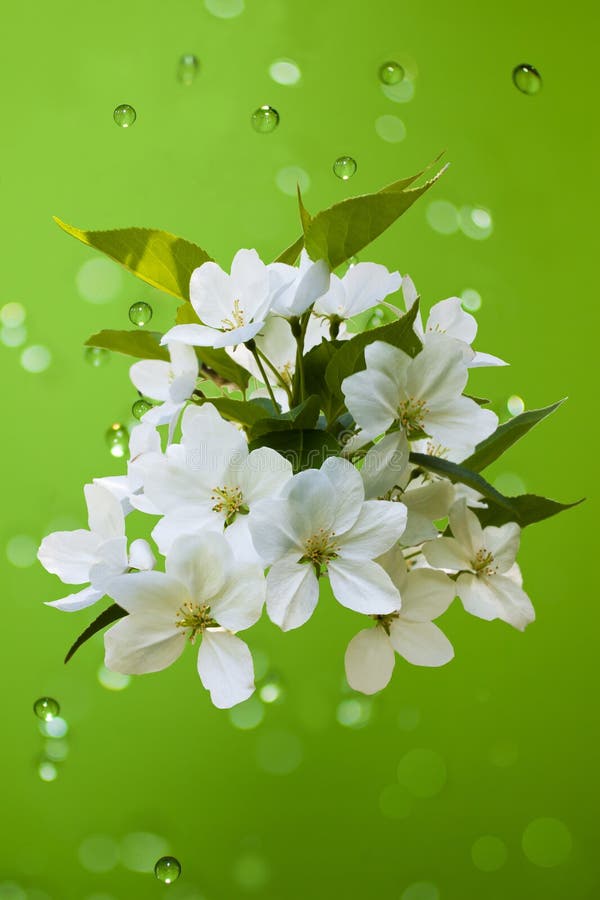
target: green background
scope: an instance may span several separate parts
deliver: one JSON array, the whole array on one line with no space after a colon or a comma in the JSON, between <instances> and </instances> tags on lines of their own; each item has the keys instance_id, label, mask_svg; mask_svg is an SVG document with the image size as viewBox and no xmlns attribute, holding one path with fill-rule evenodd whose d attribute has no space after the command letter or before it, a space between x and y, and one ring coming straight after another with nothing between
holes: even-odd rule
<instances>
[{"instance_id":1,"label":"green background","mask_svg":"<svg viewBox=\"0 0 600 900\"><path fill-rule=\"evenodd\" d=\"M456 602L443 621L457 656L444 670L417 669L399 660L391 686L381 695L363 702L344 687L343 653L360 620L325 597L307 627L284 635L264 620L247 636L268 686L279 682L280 702L252 701L235 715L213 709L197 678L192 651L169 671L133 680L124 691L109 691L97 681L103 647L97 637L65 668L63 652L94 611L68 616L41 604L62 594L60 584L22 551L15 567L15 535L39 540L49 530L84 526L83 484L95 476L123 471L123 462L109 456L103 434L112 421L129 421L134 398L124 357L95 369L83 360L82 342L101 327L126 328L129 303L144 298L156 309L153 324L166 328L177 305L108 263L80 269L95 254L61 233L51 220L53 213L82 228L153 225L195 240L226 266L237 247L254 246L269 260L299 232L295 200L276 187L278 170L298 165L311 177L305 203L313 212L350 194L368 191L419 169L444 148L451 167L440 183L363 256L412 274L426 304L474 288L481 296L479 347L511 361L510 368L475 372L470 389L489 398L504 419L508 397L516 393L532 408L568 395L569 402L488 473L493 480L569 501L593 492L595 477L596 253L591 252L599 205L591 187L596 137L592 7L535 2L398 4L383 0L247 0L243 13L227 20L211 14L200 0L58 2L12 5L3 18L3 136L0 143L3 259L0 305L17 300L27 309L27 339L21 347L0 346L2 390L2 680L0 897L12 900L119 900L167 896L176 900L216 900L252 896L273 900L331 896L415 900L599 897L596 661L598 625L594 500L525 532L519 561L539 619L524 634L467 616ZM44 693L58 698L70 731L53 754L69 751L50 783L38 777L46 746L31 704ZM434 230L435 200L490 210L494 232L484 240ZM401 104L384 95L377 78L378 65L391 57L405 64L412 80ZM167 888L144 871L165 848L184 865L180 882ZM538 96L525 96L512 85L511 70L521 61L536 64L545 82ZM272 135L254 133L250 112L265 102L278 108L282 123ZM281 57L295 60L303 75L297 86L282 86L269 78L269 64ZM47 346L53 361L43 374L24 370L19 357L28 344ZM374 128L381 115L397 115L407 127L404 142L385 143ZM202 71L189 88L176 81L177 60L186 51L198 54ZM358 173L346 184L332 175L333 160L343 153L356 157ZM128 131L114 126L111 111L122 101L135 105L139 118ZM90 279L105 305L84 301ZM479 838L498 838L496 856Z\"/></svg>"}]
</instances>

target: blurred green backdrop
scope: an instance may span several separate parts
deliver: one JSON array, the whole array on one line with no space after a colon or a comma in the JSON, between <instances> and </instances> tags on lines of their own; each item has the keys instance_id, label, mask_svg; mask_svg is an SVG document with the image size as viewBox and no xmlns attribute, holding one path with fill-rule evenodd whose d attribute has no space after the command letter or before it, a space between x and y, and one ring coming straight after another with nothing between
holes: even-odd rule
<instances>
[{"instance_id":1,"label":"blurred green backdrop","mask_svg":"<svg viewBox=\"0 0 600 900\"><path fill-rule=\"evenodd\" d=\"M468 616L456 605L443 620L457 659L443 670L420 670L398 661L391 687L370 701L344 688L343 654L358 618L325 598L308 626L285 636L264 621L248 636L262 677L261 695L232 714L213 709L198 682L192 652L169 671L108 687L98 637L64 668L63 652L94 612L70 616L41 605L62 587L33 560L32 548L47 531L84 525L82 485L93 477L122 470L105 445L104 432L113 421L128 422L133 399L124 357L97 368L84 361L81 343L100 327L128 328L127 310L136 299L152 303L156 327L166 327L176 305L59 232L52 213L84 228L154 225L196 240L227 266L236 248L250 245L270 259L299 231L293 190L298 168L311 210L415 172L444 148L452 165L442 182L373 247L368 257L413 275L425 304L462 292L480 322L479 347L511 361L511 368L475 372L472 392L489 396L503 418L513 394L533 408L569 394L569 402L489 473L509 492L525 488L569 501L594 491L596 310L597 261L591 251L599 204L588 174L597 150L592 7L576 0L568 9L539 2L398 4L383 0L209 0L58 2L5 10L2 67L4 132L0 143L3 269L0 305L22 303L27 319L1 331L0 366L3 387L2 644L3 697L0 897L12 900L133 900L163 896L178 900L374 897L395 900L587 899L600 896L597 842L597 600L594 501L525 532L520 560L539 619L524 635ZM44 737L32 712L33 700L44 693L60 700L59 737ZM511 80L512 68L523 61L537 65L545 84L535 97L518 92ZM168 888L147 870L167 850L182 860L183 876ZM264 102L278 108L282 122L273 134L255 134L248 120ZM404 83L386 94L377 78L379 65L396 58L408 71ZM278 84L268 70L279 59L293 60L302 74L297 84ZM201 72L188 87L175 77L183 53L197 54ZM332 175L332 163L343 153L355 157L359 170L346 184ZM112 109L125 101L138 111L134 127L116 128Z\"/></svg>"}]
</instances>

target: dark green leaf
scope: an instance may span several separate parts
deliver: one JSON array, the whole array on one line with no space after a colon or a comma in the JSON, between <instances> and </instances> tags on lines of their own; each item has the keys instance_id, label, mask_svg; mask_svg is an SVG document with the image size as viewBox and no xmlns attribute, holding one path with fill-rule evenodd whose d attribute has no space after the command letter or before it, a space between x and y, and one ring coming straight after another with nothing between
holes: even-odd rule
<instances>
[{"instance_id":1,"label":"dark green leaf","mask_svg":"<svg viewBox=\"0 0 600 900\"><path fill-rule=\"evenodd\" d=\"M422 174L394 183L375 193L346 199L312 217L304 233L304 243L311 260L325 259L333 270L359 252L381 234L403 214L420 197L431 188L445 170L443 169L418 189L406 187Z\"/></svg>"},{"instance_id":2,"label":"dark green leaf","mask_svg":"<svg viewBox=\"0 0 600 900\"><path fill-rule=\"evenodd\" d=\"M320 410L320 396L312 395L300 404L287 412L278 416L265 418L258 421L251 431L251 438L255 439L269 432L302 429L312 429L316 426Z\"/></svg>"},{"instance_id":3,"label":"dark green leaf","mask_svg":"<svg viewBox=\"0 0 600 900\"><path fill-rule=\"evenodd\" d=\"M228 420L236 422L245 427L251 428L258 422L269 417L269 412L265 409L263 405L252 400L248 401L237 400L225 397L218 397L216 398L206 398L205 402L212 404L218 411L222 417Z\"/></svg>"},{"instance_id":4,"label":"dark green leaf","mask_svg":"<svg viewBox=\"0 0 600 900\"><path fill-rule=\"evenodd\" d=\"M463 465L456 464L445 459L431 455L411 452L409 458L410 462L421 468L446 477L453 483L462 483L474 489L489 501L493 501L497 506L516 516L516 509L512 506L511 498L507 498L489 484L481 475L468 469ZM514 517L512 521L518 521Z\"/></svg>"},{"instance_id":5,"label":"dark green leaf","mask_svg":"<svg viewBox=\"0 0 600 900\"><path fill-rule=\"evenodd\" d=\"M249 444L249 449L253 450L265 446L273 448L291 462L295 473L310 468L319 468L327 457L340 454L340 445L330 433L320 430L312 429L310 430L299 430L277 431L267 433L258 437Z\"/></svg>"},{"instance_id":6,"label":"dark green leaf","mask_svg":"<svg viewBox=\"0 0 600 900\"><path fill-rule=\"evenodd\" d=\"M127 615L127 612L116 604L112 604L99 615L81 634L73 644L66 655L64 662L67 663L81 646L97 633L119 619Z\"/></svg>"},{"instance_id":7,"label":"dark green leaf","mask_svg":"<svg viewBox=\"0 0 600 900\"><path fill-rule=\"evenodd\" d=\"M92 336L85 342L85 346L103 348L140 359L169 360L169 355L167 347L159 345L161 336L159 333L140 330L133 331L109 330L104 330Z\"/></svg>"},{"instance_id":8,"label":"dark green leaf","mask_svg":"<svg viewBox=\"0 0 600 900\"><path fill-rule=\"evenodd\" d=\"M187 300L189 296L189 286L192 271L212 259L201 247L167 232L154 229L140 228L128 228L104 231L84 231L68 224L54 216L54 221L66 232L85 244L98 250L117 262L145 282L176 297Z\"/></svg>"},{"instance_id":9,"label":"dark green leaf","mask_svg":"<svg viewBox=\"0 0 600 900\"><path fill-rule=\"evenodd\" d=\"M491 525L499 526L511 521L515 521L522 527L538 522L583 503L583 499L570 504L563 504L553 500L532 494L525 494L509 498L513 509L510 515L504 507L500 507L493 502L488 502L488 508L475 510L483 526Z\"/></svg>"},{"instance_id":10,"label":"dark green leaf","mask_svg":"<svg viewBox=\"0 0 600 900\"><path fill-rule=\"evenodd\" d=\"M478 397L473 395L465 394L464 396L472 400L479 405L482 406L488 405L491 402L490 399Z\"/></svg>"},{"instance_id":11,"label":"dark green leaf","mask_svg":"<svg viewBox=\"0 0 600 900\"><path fill-rule=\"evenodd\" d=\"M215 349L207 347L196 347L196 354L206 374L214 380L220 383L234 384L245 390L249 383L250 373L232 359L224 349ZM190 302L188 302L183 304L177 309L176 324L201 324ZM214 379L214 375L219 376Z\"/></svg>"},{"instance_id":12,"label":"dark green leaf","mask_svg":"<svg viewBox=\"0 0 600 900\"><path fill-rule=\"evenodd\" d=\"M527 411L510 419L505 423L499 426L495 432L477 446L474 452L464 463L465 467L474 471L481 471L491 464L538 423L555 411L565 400L561 400L544 408Z\"/></svg>"}]
</instances>

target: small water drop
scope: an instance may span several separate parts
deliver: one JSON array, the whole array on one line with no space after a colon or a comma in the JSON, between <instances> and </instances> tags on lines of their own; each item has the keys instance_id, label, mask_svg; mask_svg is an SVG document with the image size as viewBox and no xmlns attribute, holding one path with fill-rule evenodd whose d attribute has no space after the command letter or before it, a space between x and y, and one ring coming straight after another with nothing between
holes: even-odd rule
<instances>
[{"instance_id":1,"label":"small water drop","mask_svg":"<svg viewBox=\"0 0 600 900\"><path fill-rule=\"evenodd\" d=\"M132 404L132 414L138 421L142 419L143 415L147 412L152 408L152 404L144 398L140 398Z\"/></svg>"},{"instance_id":2,"label":"small water drop","mask_svg":"<svg viewBox=\"0 0 600 900\"><path fill-rule=\"evenodd\" d=\"M357 171L357 164L354 158L347 156L341 156L336 159L333 166L333 170L335 175L342 180L346 181L352 177Z\"/></svg>"},{"instance_id":3,"label":"small water drop","mask_svg":"<svg viewBox=\"0 0 600 900\"><path fill-rule=\"evenodd\" d=\"M185 54L181 56L178 64L177 75L179 82L186 86L191 85L197 76L199 68L199 62L197 57L193 54Z\"/></svg>"},{"instance_id":4,"label":"small water drop","mask_svg":"<svg viewBox=\"0 0 600 900\"><path fill-rule=\"evenodd\" d=\"M110 358L110 351L104 348L92 347L86 347L84 353L85 362L94 367L99 367L107 363Z\"/></svg>"},{"instance_id":5,"label":"small water drop","mask_svg":"<svg viewBox=\"0 0 600 900\"><path fill-rule=\"evenodd\" d=\"M23 350L20 357L21 366L27 371L31 373L38 374L44 371L50 366L52 359L51 353L47 347L40 345L30 345Z\"/></svg>"},{"instance_id":6,"label":"small water drop","mask_svg":"<svg viewBox=\"0 0 600 900\"><path fill-rule=\"evenodd\" d=\"M23 345L27 339L27 331L26 327L21 325L22 326L5 326L0 331L0 340L6 347L18 347Z\"/></svg>"},{"instance_id":7,"label":"small water drop","mask_svg":"<svg viewBox=\"0 0 600 900\"><path fill-rule=\"evenodd\" d=\"M535 95L542 89L542 79L540 74L536 68L529 64L520 64L513 69L512 77L514 85L523 93L529 95Z\"/></svg>"},{"instance_id":8,"label":"small water drop","mask_svg":"<svg viewBox=\"0 0 600 900\"><path fill-rule=\"evenodd\" d=\"M395 85L403 81L405 74L404 68L398 63L394 61L389 61L383 64L382 64L379 70L379 78L382 83L386 85Z\"/></svg>"},{"instance_id":9,"label":"small water drop","mask_svg":"<svg viewBox=\"0 0 600 900\"><path fill-rule=\"evenodd\" d=\"M121 458L126 455L128 447L129 435L126 427L119 423L115 423L106 431L106 441L110 452L114 457Z\"/></svg>"},{"instance_id":10,"label":"small water drop","mask_svg":"<svg viewBox=\"0 0 600 900\"><path fill-rule=\"evenodd\" d=\"M25 321L26 315L26 311L22 304L15 302L9 302L0 309L0 320L5 327L12 328L22 326Z\"/></svg>"},{"instance_id":11,"label":"small water drop","mask_svg":"<svg viewBox=\"0 0 600 900\"><path fill-rule=\"evenodd\" d=\"M481 308L482 298L478 291L469 288L464 290L461 295L461 299L463 308L469 311L476 311Z\"/></svg>"},{"instance_id":12,"label":"small water drop","mask_svg":"<svg viewBox=\"0 0 600 900\"><path fill-rule=\"evenodd\" d=\"M279 113L272 107L268 105L263 105L253 112L251 119L252 127L259 133L269 133L275 130L279 124L280 118Z\"/></svg>"},{"instance_id":13,"label":"small water drop","mask_svg":"<svg viewBox=\"0 0 600 900\"><path fill-rule=\"evenodd\" d=\"M294 85L298 83L301 77L301 71L298 65L293 60L287 59L280 59L273 62L269 68L269 74L274 81L282 85Z\"/></svg>"},{"instance_id":14,"label":"small water drop","mask_svg":"<svg viewBox=\"0 0 600 900\"><path fill-rule=\"evenodd\" d=\"M48 697L40 697L34 703L33 708L35 715L41 720L46 722L50 721L60 714L60 705L54 698Z\"/></svg>"},{"instance_id":15,"label":"small water drop","mask_svg":"<svg viewBox=\"0 0 600 900\"><path fill-rule=\"evenodd\" d=\"M181 873L181 865L175 857L169 856L164 856L157 861L154 868L154 872L157 879L163 883L167 884L171 884L177 880Z\"/></svg>"},{"instance_id":16,"label":"small water drop","mask_svg":"<svg viewBox=\"0 0 600 900\"><path fill-rule=\"evenodd\" d=\"M58 776L58 770L54 763L48 760L42 760L38 767L38 773L41 780L45 782L53 782Z\"/></svg>"},{"instance_id":17,"label":"small water drop","mask_svg":"<svg viewBox=\"0 0 600 900\"><path fill-rule=\"evenodd\" d=\"M263 703L270 704L276 703L281 700L284 692L284 687L282 679L277 673L271 672L266 677L264 681L260 686L259 691L259 696Z\"/></svg>"},{"instance_id":18,"label":"small water drop","mask_svg":"<svg viewBox=\"0 0 600 900\"><path fill-rule=\"evenodd\" d=\"M117 125L122 128L127 128L133 125L136 120L137 116L136 110L130 104L121 104L114 109L113 116L114 120Z\"/></svg>"},{"instance_id":19,"label":"small water drop","mask_svg":"<svg viewBox=\"0 0 600 900\"><path fill-rule=\"evenodd\" d=\"M153 315L153 311L151 306L145 302L141 301L131 305L129 311L129 318L132 324L142 327L149 323Z\"/></svg>"},{"instance_id":20,"label":"small water drop","mask_svg":"<svg viewBox=\"0 0 600 900\"><path fill-rule=\"evenodd\" d=\"M516 416L524 412L525 406L523 399L517 395L511 395L508 399L507 403L507 407L508 411L512 416Z\"/></svg>"}]
</instances>

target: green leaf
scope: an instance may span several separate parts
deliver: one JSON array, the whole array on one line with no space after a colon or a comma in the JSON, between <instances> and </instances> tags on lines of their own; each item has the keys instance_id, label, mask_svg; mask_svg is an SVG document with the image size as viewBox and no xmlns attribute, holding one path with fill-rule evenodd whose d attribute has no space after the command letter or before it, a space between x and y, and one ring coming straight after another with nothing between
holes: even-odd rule
<instances>
[{"instance_id":1,"label":"green leaf","mask_svg":"<svg viewBox=\"0 0 600 900\"><path fill-rule=\"evenodd\" d=\"M65 658L64 663L66 664L80 647L98 632L119 619L127 615L127 612L116 604L112 604L99 615L80 635L70 648Z\"/></svg>"},{"instance_id":2,"label":"green leaf","mask_svg":"<svg viewBox=\"0 0 600 900\"><path fill-rule=\"evenodd\" d=\"M168 348L160 345L160 333L138 330L134 331L116 330L104 330L92 336L85 342L85 346L103 348L140 359L169 360Z\"/></svg>"},{"instance_id":3,"label":"green leaf","mask_svg":"<svg viewBox=\"0 0 600 900\"><path fill-rule=\"evenodd\" d=\"M297 406L285 413L275 417L262 418L252 429L251 434L253 440L268 432L312 429L316 426L321 408L320 397L316 395L311 395L307 399Z\"/></svg>"},{"instance_id":4,"label":"green leaf","mask_svg":"<svg viewBox=\"0 0 600 900\"><path fill-rule=\"evenodd\" d=\"M181 299L188 299L190 279L194 269L211 260L210 256L201 248L195 244L164 231L137 227L103 231L84 231L68 224L54 216L54 220L62 230L89 246L100 251L123 266L139 278L152 286Z\"/></svg>"},{"instance_id":5,"label":"green leaf","mask_svg":"<svg viewBox=\"0 0 600 900\"><path fill-rule=\"evenodd\" d=\"M344 407L341 385L344 379L365 367L364 351L366 346L375 341L384 341L402 350L411 356L415 356L421 349L421 342L412 328L419 308L416 301L408 312L393 322L358 334L350 340L342 342L340 347L332 357L325 371L325 378L327 386L332 395L338 399L337 405L333 404L334 417L338 416Z\"/></svg>"},{"instance_id":6,"label":"green leaf","mask_svg":"<svg viewBox=\"0 0 600 900\"><path fill-rule=\"evenodd\" d=\"M296 241L279 254L279 255L274 261L288 264L289 265L294 265L298 258L304 245L304 234L302 234Z\"/></svg>"},{"instance_id":7,"label":"green leaf","mask_svg":"<svg viewBox=\"0 0 600 900\"><path fill-rule=\"evenodd\" d=\"M512 497L504 496L494 488L478 473L466 468L464 464L459 465L438 457L412 452L408 456L411 463L445 477L453 483L463 483L480 493L487 500L488 508L475 510L482 524L499 526L508 522L515 522L522 528L557 514L562 511L578 505L582 500L569 504L564 504L539 496L528 494Z\"/></svg>"},{"instance_id":8,"label":"green leaf","mask_svg":"<svg viewBox=\"0 0 600 900\"><path fill-rule=\"evenodd\" d=\"M316 429L304 430L273 431L256 438L248 445L251 451L260 447L266 446L274 449L291 462L295 473L310 468L319 468L327 457L340 454L340 445L330 433Z\"/></svg>"},{"instance_id":9,"label":"green leaf","mask_svg":"<svg viewBox=\"0 0 600 900\"><path fill-rule=\"evenodd\" d=\"M312 217L304 233L304 243L310 258L314 260L323 259L334 269L368 245L400 217L420 197L432 187L445 170L446 166L422 186L409 189L408 185L415 181L422 173L392 184L375 193L346 199Z\"/></svg>"},{"instance_id":10,"label":"green leaf","mask_svg":"<svg viewBox=\"0 0 600 900\"><path fill-rule=\"evenodd\" d=\"M306 233L311 223L313 218L304 205L299 184L297 186L297 196L299 208L300 217L303 230L303 234L307 234Z\"/></svg>"},{"instance_id":11,"label":"green leaf","mask_svg":"<svg viewBox=\"0 0 600 900\"><path fill-rule=\"evenodd\" d=\"M230 421L237 422L245 427L250 428L263 419L269 419L269 413L263 405L252 400L248 401L244 401L236 400L225 397L218 397L216 398L207 398L204 402L212 404L218 411L222 417Z\"/></svg>"},{"instance_id":12,"label":"green leaf","mask_svg":"<svg viewBox=\"0 0 600 900\"><path fill-rule=\"evenodd\" d=\"M245 391L249 383L250 373L232 359L224 349L215 349L207 347L196 347L196 354L201 363L206 375L219 383L235 384ZM177 308L176 319L176 324L200 324L200 320L190 302L186 302Z\"/></svg>"},{"instance_id":13,"label":"green leaf","mask_svg":"<svg viewBox=\"0 0 600 900\"><path fill-rule=\"evenodd\" d=\"M344 345L344 341L334 340L322 340L321 343L312 348L303 358L305 389L309 395L316 395L320 397L320 405L329 423L334 419L333 413L339 405L338 398L329 390L325 378L325 374L327 367L338 350Z\"/></svg>"},{"instance_id":14,"label":"green leaf","mask_svg":"<svg viewBox=\"0 0 600 900\"><path fill-rule=\"evenodd\" d=\"M495 432L479 444L472 455L462 464L466 467L474 471L481 471L495 461L511 446L515 443L537 424L555 411L564 401L564 399L543 408L527 411L512 418L497 428Z\"/></svg>"}]
</instances>

